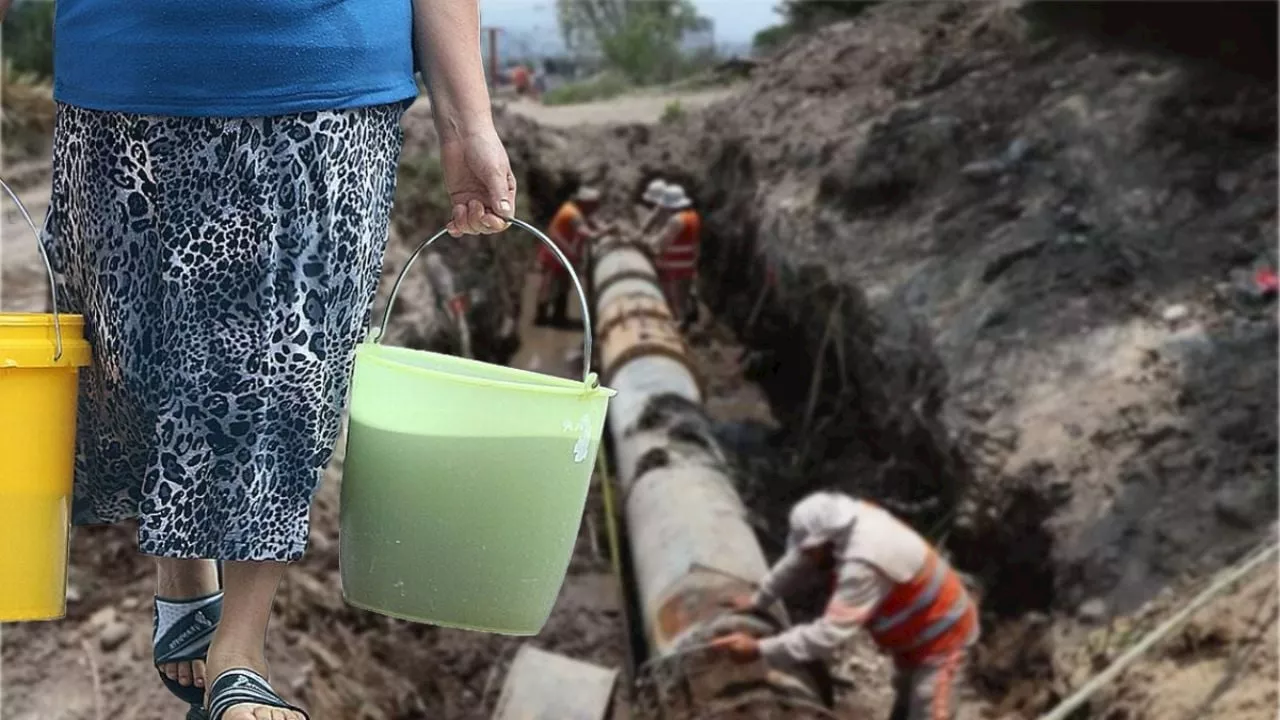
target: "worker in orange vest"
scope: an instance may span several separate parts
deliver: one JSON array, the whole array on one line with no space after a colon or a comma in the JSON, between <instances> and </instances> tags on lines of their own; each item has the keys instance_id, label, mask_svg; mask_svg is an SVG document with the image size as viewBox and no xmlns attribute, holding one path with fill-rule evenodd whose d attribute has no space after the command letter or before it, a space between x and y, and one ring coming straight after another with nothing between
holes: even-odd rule
<instances>
[{"instance_id":1,"label":"worker in orange vest","mask_svg":"<svg viewBox=\"0 0 1280 720\"><path fill-rule=\"evenodd\" d=\"M955 714L954 686L979 635L977 608L959 576L918 533L877 505L834 492L818 492L800 501L791 512L787 551L762 582L754 596L739 598L730 603L738 611L763 611L826 567L832 568L832 594L823 615L812 623L796 626L779 635L761 640L739 631L716 639L712 644L742 663L761 659L773 665L795 665L817 660L830 660L841 645L851 639L858 627L864 627L882 650L893 657L897 672L893 720L950 720Z\"/></svg>"},{"instance_id":2,"label":"worker in orange vest","mask_svg":"<svg viewBox=\"0 0 1280 720\"><path fill-rule=\"evenodd\" d=\"M599 207L601 196L598 190L584 186L579 189L572 200L565 202L554 216L549 227L548 236L573 265L576 272L581 276L584 266L586 244L599 236L609 228L595 226L592 219ZM537 258L542 278L535 322L540 325L568 326L567 304L570 287L568 272L548 247L539 246Z\"/></svg>"},{"instance_id":3,"label":"worker in orange vest","mask_svg":"<svg viewBox=\"0 0 1280 720\"><path fill-rule=\"evenodd\" d=\"M529 94L530 87L532 79L532 73L523 65L521 64L511 69L511 85L516 88L516 95L523 96Z\"/></svg>"},{"instance_id":4,"label":"worker in orange vest","mask_svg":"<svg viewBox=\"0 0 1280 720\"><path fill-rule=\"evenodd\" d=\"M697 274L701 234L701 219L681 185L669 183L660 194L658 204L663 213L657 222L663 223L661 233L654 249L655 267L668 304L683 328L696 319L697 312L696 301L692 294Z\"/></svg>"}]
</instances>

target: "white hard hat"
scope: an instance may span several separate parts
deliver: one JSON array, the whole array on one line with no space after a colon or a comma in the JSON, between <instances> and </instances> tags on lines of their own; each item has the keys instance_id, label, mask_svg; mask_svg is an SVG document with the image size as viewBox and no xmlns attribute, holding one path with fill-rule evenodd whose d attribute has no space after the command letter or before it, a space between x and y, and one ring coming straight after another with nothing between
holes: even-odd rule
<instances>
[{"instance_id":1,"label":"white hard hat","mask_svg":"<svg viewBox=\"0 0 1280 720\"><path fill-rule=\"evenodd\" d=\"M601 197L600 191L594 188L587 186L581 186L578 190L575 196L575 199L581 202L598 202Z\"/></svg>"},{"instance_id":2,"label":"white hard hat","mask_svg":"<svg viewBox=\"0 0 1280 720\"><path fill-rule=\"evenodd\" d=\"M675 184L669 184L664 188L658 203L661 207L671 210L683 209L689 207L691 203L682 186Z\"/></svg>"},{"instance_id":3,"label":"white hard hat","mask_svg":"<svg viewBox=\"0 0 1280 720\"><path fill-rule=\"evenodd\" d=\"M831 541L842 531L850 527L857 514L857 502L852 498L844 494L832 492L818 492L808 496L799 502L792 510L789 517L790 533L788 540L788 547L803 549L819 546Z\"/></svg>"},{"instance_id":4,"label":"white hard hat","mask_svg":"<svg viewBox=\"0 0 1280 720\"><path fill-rule=\"evenodd\" d=\"M657 204L660 200L664 191L669 186L666 182L660 178L656 178L648 184L643 196L643 200L648 203Z\"/></svg>"}]
</instances>

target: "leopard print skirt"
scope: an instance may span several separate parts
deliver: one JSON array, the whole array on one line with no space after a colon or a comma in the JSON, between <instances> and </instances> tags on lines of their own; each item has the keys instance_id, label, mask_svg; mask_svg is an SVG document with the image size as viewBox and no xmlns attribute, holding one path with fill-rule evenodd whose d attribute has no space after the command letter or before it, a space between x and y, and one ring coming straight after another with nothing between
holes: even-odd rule
<instances>
[{"instance_id":1,"label":"leopard print skirt","mask_svg":"<svg viewBox=\"0 0 1280 720\"><path fill-rule=\"evenodd\" d=\"M338 437L355 345L365 332L383 258L401 146L403 103L386 106L265 118L190 118L139 116L59 105L55 122L52 201L43 236L62 294L63 311L83 313L95 360L82 374L73 514L76 525L111 523L137 517L140 551L163 557L293 561L302 556L308 535L309 508Z\"/></svg>"}]
</instances>

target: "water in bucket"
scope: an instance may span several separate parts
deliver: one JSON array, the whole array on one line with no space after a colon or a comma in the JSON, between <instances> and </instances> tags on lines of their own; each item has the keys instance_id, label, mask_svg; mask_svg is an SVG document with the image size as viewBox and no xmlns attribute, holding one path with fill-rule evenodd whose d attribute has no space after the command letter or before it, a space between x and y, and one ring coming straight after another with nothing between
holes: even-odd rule
<instances>
[{"instance_id":1,"label":"water in bucket","mask_svg":"<svg viewBox=\"0 0 1280 720\"><path fill-rule=\"evenodd\" d=\"M76 314L0 313L0 622L58 619L65 615L68 550L75 447L75 434L79 369L90 363L90 347L83 337L83 318ZM35 227L25 209L8 185L0 179L0 186L16 203L34 233ZM56 286L46 260L55 310L57 306Z\"/></svg>"},{"instance_id":2,"label":"water in bucket","mask_svg":"<svg viewBox=\"0 0 1280 720\"><path fill-rule=\"evenodd\" d=\"M588 369L580 382L440 354L383 346L373 340L357 348L342 491L340 553L344 596L350 604L394 617L440 625L517 635L537 634L546 621L565 576L581 520L612 390L598 386ZM411 256L393 290L386 314L413 259L444 232L429 239ZM590 319L584 314L587 327L585 357L590 357ZM549 244L543 234L516 220Z\"/></svg>"}]
</instances>

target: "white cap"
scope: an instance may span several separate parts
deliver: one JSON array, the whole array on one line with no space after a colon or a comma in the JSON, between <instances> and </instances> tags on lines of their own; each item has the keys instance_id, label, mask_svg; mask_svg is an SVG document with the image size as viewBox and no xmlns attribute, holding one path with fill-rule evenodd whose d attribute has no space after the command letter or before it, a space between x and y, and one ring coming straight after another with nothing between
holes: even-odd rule
<instances>
[{"instance_id":1,"label":"white cap","mask_svg":"<svg viewBox=\"0 0 1280 720\"><path fill-rule=\"evenodd\" d=\"M832 541L842 532L848 530L858 515L858 503L852 498L841 493L820 491L807 496L794 506L789 517L790 532L788 539L788 547L802 550L816 547Z\"/></svg>"},{"instance_id":2,"label":"white cap","mask_svg":"<svg viewBox=\"0 0 1280 720\"><path fill-rule=\"evenodd\" d=\"M658 203L663 209L675 210L687 208L692 204L685 192L682 186L675 184L669 184L664 188Z\"/></svg>"},{"instance_id":3,"label":"white cap","mask_svg":"<svg viewBox=\"0 0 1280 720\"><path fill-rule=\"evenodd\" d=\"M586 186L582 186L578 190L575 196L575 200L582 202L597 202L601 199L601 195L600 191L592 187Z\"/></svg>"},{"instance_id":4,"label":"white cap","mask_svg":"<svg viewBox=\"0 0 1280 720\"><path fill-rule=\"evenodd\" d=\"M668 185L662 178L654 178L648 185L644 193L643 200L648 203L657 204Z\"/></svg>"}]
</instances>

